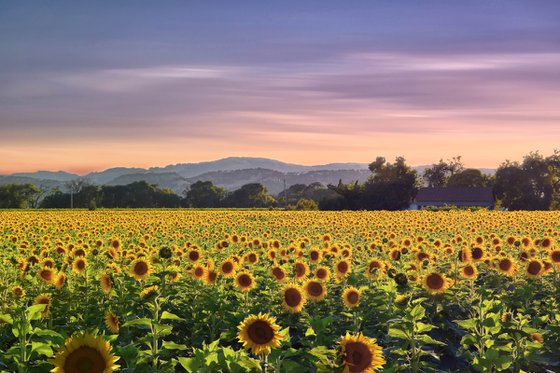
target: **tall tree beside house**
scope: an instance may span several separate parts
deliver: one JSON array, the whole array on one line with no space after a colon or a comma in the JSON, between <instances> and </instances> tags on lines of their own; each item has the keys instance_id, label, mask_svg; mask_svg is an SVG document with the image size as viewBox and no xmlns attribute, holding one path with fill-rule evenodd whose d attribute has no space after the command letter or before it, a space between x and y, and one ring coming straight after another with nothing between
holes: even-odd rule
<instances>
[{"instance_id":1,"label":"tall tree beside house","mask_svg":"<svg viewBox=\"0 0 560 373\"><path fill-rule=\"evenodd\" d=\"M442 187L447 185L449 178L457 174L462 172L464 170L464 166L461 160L461 156L457 156L444 162L442 158L438 163L432 165L432 167L428 168L424 171L423 178L426 183L429 187Z\"/></svg>"},{"instance_id":2,"label":"tall tree beside house","mask_svg":"<svg viewBox=\"0 0 560 373\"><path fill-rule=\"evenodd\" d=\"M204 208L213 208L221 206L226 195L226 191L224 188L216 186L210 181L197 181L191 185L189 189L184 191L185 200L187 207Z\"/></svg>"},{"instance_id":3,"label":"tall tree beside house","mask_svg":"<svg viewBox=\"0 0 560 373\"><path fill-rule=\"evenodd\" d=\"M447 184L448 187L488 187L492 185L493 181L492 177L484 174L478 169L467 168L449 177Z\"/></svg>"}]
</instances>

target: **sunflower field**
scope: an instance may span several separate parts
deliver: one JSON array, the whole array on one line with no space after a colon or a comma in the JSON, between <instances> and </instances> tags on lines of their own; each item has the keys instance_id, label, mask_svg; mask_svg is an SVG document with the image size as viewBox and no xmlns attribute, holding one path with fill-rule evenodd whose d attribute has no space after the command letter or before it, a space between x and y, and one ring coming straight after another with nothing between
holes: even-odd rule
<instances>
[{"instance_id":1,"label":"sunflower field","mask_svg":"<svg viewBox=\"0 0 560 373\"><path fill-rule=\"evenodd\" d=\"M560 372L560 212L498 212L484 211L331 212L208 210L76 210L72 211L0 211L0 372L442 372Z\"/></svg>"}]
</instances>

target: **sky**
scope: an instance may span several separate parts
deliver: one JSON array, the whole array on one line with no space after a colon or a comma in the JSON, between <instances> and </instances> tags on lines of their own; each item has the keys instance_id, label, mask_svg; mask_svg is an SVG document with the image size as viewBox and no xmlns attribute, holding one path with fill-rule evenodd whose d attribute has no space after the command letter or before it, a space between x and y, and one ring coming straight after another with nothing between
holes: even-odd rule
<instances>
[{"instance_id":1,"label":"sky","mask_svg":"<svg viewBox=\"0 0 560 373\"><path fill-rule=\"evenodd\" d=\"M380 154L389 160L402 155L410 165L430 164L459 155L468 167L496 167L505 160L518 160L535 149L548 156L560 144L560 4L557 0L387 1L284 0L200 1L14 1L0 0L0 174L41 170L62 170L83 174L116 166L145 167L213 160L230 156L266 157L299 164L323 164L333 162L371 162Z\"/></svg>"}]
</instances>

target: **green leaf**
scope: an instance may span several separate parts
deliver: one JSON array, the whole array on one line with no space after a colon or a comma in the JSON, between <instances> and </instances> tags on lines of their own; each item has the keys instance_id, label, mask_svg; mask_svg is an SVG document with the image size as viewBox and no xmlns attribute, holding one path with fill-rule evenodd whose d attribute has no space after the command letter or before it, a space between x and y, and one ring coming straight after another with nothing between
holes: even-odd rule
<instances>
[{"instance_id":1,"label":"green leaf","mask_svg":"<svg viewBox=\"0 0 560 373\"><path fill-rule=\"evenodd\" d=\"M13 325L13 318L8 314L0 314L0 322L3 322L11 325L12 323Z\"/></svg>"},{"instance_id":2,"label":"green leaf","mask_svg":"<svg viewBox=\"0 0 560 373\"><path fill-rule=\"evenodd\" d=\"M429 335L424 334L418 336L417 339L425 344L438 345L445 345L445 343L438 341L429 336Z\"/></svg>"},{"instance_id":3,"label":"green leaf","mask_svg":"<svg viewBox=\"0 0 560 373\"><path fill-rule=\"evenodd\" d=\"M186 320L172 313L165 311L164 311L161 316L160 319L163 320L171 320L184 321Z\"/></svg>"},{"instance_id":4,"label":"green leaf","mask_svg":"<svg viewBox=\"0 0 560 373\"><path fill-rule=\"evenodd\" d=\"M37 320L41 318L41 314L45 309L48 306L45 304L36 304L38 305L33 305L27 308L26 311L28 320Z\"/></svg>"},{"instance_id":5,"label":"green leaf","mask_svg":"<svg viewBox=\"0 0 560 373\"><path fill-rule=\"evenodd\" d=\"M315 336L316 334L312 327L308 327L305 333L306 338L307 337L311 336Z\"/></svg>"},{"instance_id":6,"label":"green leaf","mask_svg":"<svg viewBox=\"0 0 560 373\"><path fill-rule=\"evenodd\" d=\"M437 327L433 325L420 322L415 323L416 332L421 333L428 332Z\"/></svg>"},{"instance_id":7,"label":"green leaf","mask_svg":"<svg viewBox=\"0 0 560 373\"><path fill-rule=\"evenodd\" d=\"M473 330L476 326L476 320L472 319L469 319L465 320L455 320L455 323L465 330Z\"/></svg>"},{"instance_id":8,"label":"green leaf","mask_svg":"<svg viewBox=\"0 0 560 373\"><path fill-rule=\"evenodd\" d=\"M163 341L162 344L162 348L169 350L186 350L187 348L188 347L182 344L178 344L172 341Z\"/></svg>"},{"instance_id":9,"label":"green leaf","mask_svg":"<svg viewBox=\"0 0 560 373\"><path fill-rule=\"evenodd\" d=\"M123 327L136 326L141 326L150 327L152 323L152 320L147 318L139 318L137 319L128 321L123 324Z\"/></svg>"},{"instance_id":10,"label":"green leaf","mask_svg":"<svg viewBox=\"0 0 560 373\"><path fill-rule=\"evenodd\" d=\"M194 358L178 357L177 359L181 366L188 372L196 372L196 371L198 367L196 363Z\"/></svg>"},{"instance_id":11,"label":"green leaf","mask_svg":"<svg viewBox=\"0 0 560 373\"><path fill-rule=\"evenodd\" d=\"M408 340L411 338L410 337L406 332L402 330L397 328L391 327L390 329L389 327L388 335L391 337L401 339Z\"/></svg>"},{"instance_id":12,"label":"green leaf","mask_svg":"<svg viewBox=\"0 0 560 373\"><path fill-rule=\"evenodd\" d=\"M52 349L49 344L44 343L40 342L32 342L32 346L31 353L35 352L40 355L43 355L48 357L52 357L53 353Z\"/></svg>"},{"instance_id":13,"label":"green leaf","mask_svg":"<svg viewBox=\"0 0 560 373\"><path fill-rule=\"evenodd\" d=\"M425 310L423 306L419 304L412 308L412 309L409 313L412 319L412 320L417 321L422 319L425 315Z\"/></svg>"}]
</instances>

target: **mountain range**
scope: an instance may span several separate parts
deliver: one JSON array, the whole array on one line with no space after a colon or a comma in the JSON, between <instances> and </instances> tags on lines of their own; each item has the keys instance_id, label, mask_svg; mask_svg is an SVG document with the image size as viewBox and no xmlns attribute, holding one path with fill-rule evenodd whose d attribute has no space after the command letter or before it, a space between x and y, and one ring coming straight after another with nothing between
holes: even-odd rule
<instances>
[{"instance_id":1,"label":"mountain range","mask_svg":"<svg viewBox=\"0 0 560 373\"><path fill-rule=\"evenodd\" d=\"M278 194L286 187L296 184L309 184L317 181L324 185L335 184L340 180L346 183L356 181L365 181L371 174L366 163L334 163L310 166L288 163L266 158L236 157L230 157L214 161L195 163L181 163L163 167L141 168L128 168L122 167L112 168L99 172L93 172L83 176L62 171L55 172L49 171L41 171L29 173L16 173L8 175L0 175L0 185L14 183L32 183L46 190L50 190L54 188L66 189L65 184L70 181L80 178L85 178L91 183L99 185L124 185L138 181L145 181L151 184L155 184L163 188L170 188L179 195L192 184L197 181L209 181L228 190L234 190L245 184L255 182L264 184L271 194ZM428 166L413 167L420 173ZM494 173L492 169L482 169L487 173Z\"/></svg>"}]
</instances>

